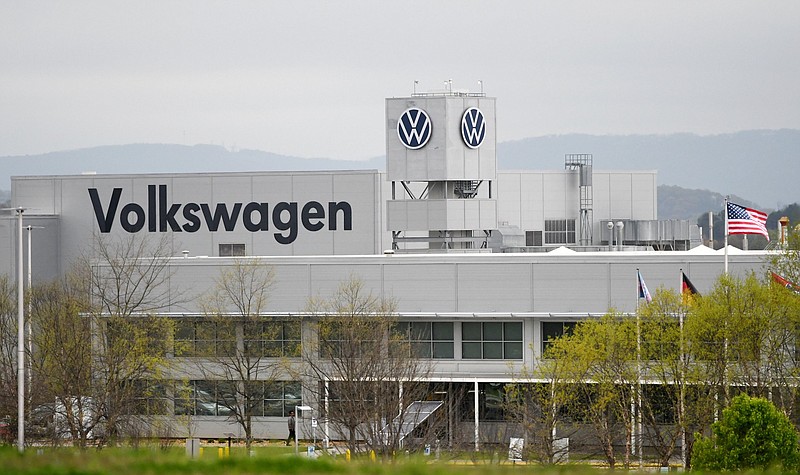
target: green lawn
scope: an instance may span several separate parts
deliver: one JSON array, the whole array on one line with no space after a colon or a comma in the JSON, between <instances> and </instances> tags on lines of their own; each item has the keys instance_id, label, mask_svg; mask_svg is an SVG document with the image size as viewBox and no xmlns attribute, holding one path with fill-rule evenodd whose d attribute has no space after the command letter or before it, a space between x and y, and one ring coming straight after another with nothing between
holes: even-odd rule
<instances>
[{"instance_id":1,"label":"green lawn","mask_svg":"<svg viewBox=\"0 0 800 475\"><path fill-rule=\"evenodd\" d=\"M28 448L22 456L12 447L0 447L0 474L83 475L165 475L176 474L231 475L260 474L289 475L326 475L330 474L353 475L509 475L566 475L596 475L609 470L580 465L570 465L547 467L532 464L502 465L487 463L473 464L467 459L460 461L437 462L429 458L402 458L390 463L369 462L368 458L348 462L342 459L322 456L316 460L294 456L294 448L281 446L255 446L251 457L243 447L233 447L228 456L219 457L218 446L205 446L201 458L193 460L188 458L183 447L159 447L87 449L83 451L71 448ZM759 475L759 472L748 472L748 475Z\"/></svg>"}]
</instances>

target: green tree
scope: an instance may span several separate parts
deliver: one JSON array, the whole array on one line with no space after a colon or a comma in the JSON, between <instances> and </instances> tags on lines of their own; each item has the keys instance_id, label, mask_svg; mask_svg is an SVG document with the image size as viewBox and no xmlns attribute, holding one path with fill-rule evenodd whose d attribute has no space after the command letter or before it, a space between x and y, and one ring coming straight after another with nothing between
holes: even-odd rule
<instances>
[{"instance_id":1,"label":"green tree","mask_svg":"<svg viewBox=\"0 0 800 475\"><path fill-rule=\"evenodd\" d=\"M721 419L712 425L712 435L708 437L699 436L694 446L693 467L700 470L733 471L755 468L762 469L778 466L784 469L796 470L798 459L798 435L788 418L771 403L764 398L752 398L743 394L733 398L730 406L723 411Z\"/></svg>"},{"instance_id":2,"label":"green tree","mask_svg":"<svg viewBox=\"0 0 800 475\"><path fill-rule=\"evenodd\" d=\"M796 225L788 229L787 240L786 245L780 251L770 256L768 263L770 269L783 277L796 284L800 283L800 226Z\"/></svg>"},{"instance_id":3,"label":"green tree","mask_svg":"<svg viewBox=\"0 0 800 475\"><path fill-rule=\"evenodd\" d=\"M616 435L624 432L624 465L629 466L631 460L635 414L631 407L637 399L638 382L636 320L612 311L600 318L578 322L572 335L561 337L551 344L549 356L558 361L563 372L560 379L574 381L577 386L579 400L583 400L582 418L590 423L610 467L614 467L619 459L615 448L617 444Z\"/></svg>"},{"instance_id":4,"label":"green tree","mask_svg":"<svg viewBox=\"0 0 800 475\"><path fill-rule=\"evenodd\" d=\"M638 307L638 313L641 324L644 377L650 384L644 386L641 411L647 439L658 454L660 466L667 464L677 448L679 440L681 444L681 457L685 466L689 466L693 441L693 433L707 429L713 420L714 412L715 391L719 384L708 384L714 380L714 375L709 373L710 367L702 360L695 360L691 353L689 321L695 317L693 313L702 297L695 295L690 300L671 290L661 288L656 290L652 303Z\"/></svg>"},{"instance_id":5,"label":"green tree","mask_svg":"<svg viewBox=\"0 0 800 475\"><path fill-rule=\"evenodd\" d=\"M744 279L724 275L720 277L711 292L705 295L692 306L686 322L686 335L693 360L708 382L716 388L718 400L723 408L730 399L730 387L744 387L749 394L771 398L788 413L792 414L797 389L794 382L798 374L797 356L794 345L800 335L800 299L779 286L760 283L752 273Z\"/></svg>"},{"instance_id":6,"label":"green tree","mask_svg":"<svg viewBox=\"0 0 800 475\"><path fill-rule=\"evenodd\" d=\"M653 383L644 386L641 411L643 424L647 429L647 437L659 457L659 462L662 466L668 463L680 441L684 443L687 424L686 411L687 388L686 384L690 371L686 354L683 330L683 324L686 314L686 309L679 295L672 291L660 288L655 291L653 300L649 304L640 306L637 314L640 321L642 339L641 356L645 372L644 378Z\"/></svg>"},{"instance_id":7,"label":"green tree","mask_svg":"<svg viewBox=\"0 0 800 475\"><path fill-rule=\"evenodd\" d=\"M91 391L91 347L87 342L91 342L91 320L81 315L89 310L87 289L78 272L70 272L62 278L54 281L37 284L30 294L30 319L34 329L32 333L33 352L30 358L35 386L39 390L32 395L32 402L38 409L38 420L34 422L45 426L54 442L67 436L78 446L85 446L89 434L97 421L84 416L82 411L91 409L84 406ZM57 426L47 427L46 421L58 416L60 422ZM62 413L57 415L55 401L61 401ZM75 398L73 404L62 404Z\"/></svg>"}]
</instances>

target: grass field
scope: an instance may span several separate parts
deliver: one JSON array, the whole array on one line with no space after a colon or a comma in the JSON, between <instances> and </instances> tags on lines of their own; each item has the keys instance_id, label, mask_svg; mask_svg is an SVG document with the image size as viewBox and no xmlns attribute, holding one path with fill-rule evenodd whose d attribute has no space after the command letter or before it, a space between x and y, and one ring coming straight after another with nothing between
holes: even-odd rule
<instances>
[{"instance_id":1,"label":"grass field","mask_svg":"<svg viewBox=\"0 0 800 475\"><path fill-rule=\"evenodd\" d=\"M248 456L243 447L233 447L228 455L221 458L217 446L204 448L202 457L193 460L188 458L183 447L106 448L81 450L69 448L28 448L24 454L19 454L14 447L3 447L0 451L0 474L83 475L113 475L226 474L322 475L331 474L354 475L448 475L466 472L502 475L508 472L517 474L530 473L553 475L582 473L593 474L598 470L587 467L569 466L545 468L540 466L483 464L475 465L467 461L458 464L448 463L438 463L428 458L404 458L388 463L378 463L365 460L348 462L341 458L321 457L313 461L305 456L295 457L293 448L280 446L254 447L252 456Z\"/></svg>"},{"instance_id":2,"label":"grass field","mask_svg":"<svg viewBox=\"0 0 800 475\"><path fill-rule=\"evenodd\" d=\"M244 475L253 474L288 475L425 475L596 475L610 472L606 469L582 465L563 465L547 467L533 464L521 464L473 463L469 460L440 462L427 458L399 458L389 463L370 462L368 458L348 462L343 459L323 456L315 460L303 456L295 457L293 447L275 446L255 447L251 456L241 447L233 447L228 455L218 453L219 446L205 446L202 457L195 459L188 458L183 447L153 447L128 448L80 449L66 448L28 448L24 454L19 454L14 447L0 447L0 474L73 475L201 475ZM747 475L778 475L779 472L748 471Z\"/></svg>"}]
</instances>

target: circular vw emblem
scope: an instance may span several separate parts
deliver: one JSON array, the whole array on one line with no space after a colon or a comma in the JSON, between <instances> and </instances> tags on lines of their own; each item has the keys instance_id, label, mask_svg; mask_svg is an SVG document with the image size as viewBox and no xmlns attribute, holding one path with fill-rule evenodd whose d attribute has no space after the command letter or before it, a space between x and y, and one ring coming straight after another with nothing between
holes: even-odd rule
<instances>
[{"instance_id":1,"label":"circular vw emblem","mask_svg":"<svg viewBox=\"0 0 800 475\"><path fill-rule=\"evenodd\" d=\"M419 149L426 145L431 136L432 128L432 124L429 116L424 110L417 108L409 108L400 116L397 126L397 131L398 137L401 142L406 148L414 150Z\"/></svg>"},{"instance_id":2,"label":"circular vw emblem","mask_svg":"<svg viewBox=\"0 0 800 475\"><path fill-rule=\"evenodd\" d=\"M470 148L474 149L480 147L485 137L485 119L483 114L478 108L472 107L464 112L461 123L461 132L464 143Z\"/></svg>"}]
</instances>

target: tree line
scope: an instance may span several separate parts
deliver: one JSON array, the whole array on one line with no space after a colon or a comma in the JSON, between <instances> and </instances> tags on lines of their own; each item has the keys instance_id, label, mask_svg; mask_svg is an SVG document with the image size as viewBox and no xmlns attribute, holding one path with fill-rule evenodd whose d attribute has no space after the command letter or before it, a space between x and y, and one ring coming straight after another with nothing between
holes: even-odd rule
<instances>
[{"instance_id":1,"label":"tree line","mask_svg":"<svg viewBox=\"0 0 800 475\"><path fill-rule=\"evenodd\" d=\"M272 268L257 258L241 259L221 269L210 288L192 294L168 284L175 271L170 265L170 242L132 236L124 239L102 238L60 279L37 284L26 293L26 317L32 325L32 343L27 350L27 438L81 446L116 444L123 440L135 441L140 437L166 438L193 436L192 406L208 402L240 429L247 447L255 440L254 419L265 413L264 403L280 381L297 381L303 390L287 403L314 404L315 416L325 420L333 434L346 440L353 451L360 444L386 457L403 445L408 423L419 417L408 403L421 397L431 365L413 357L409 337L396 322L396 302L371 295L355 275L346 280L329 296L313 297L295 319L269 317L267 309L275 276ZM13 438L16 425L16 289L6 276L0 276L0 416L7 425L6 437ZM213 401L203 401L191 377L214 382L216 393ZM164 316L165 312L186 306L193 308L187 317Z\"/></svg>"},{"instance_id":2,"label":"tree line","mask_svg":"<svg viewBox=\"0 0 800 475\"><path fill-rule=\"evenodd\" d=\"M564 335L550 342L536 367L516 376L518 382L508 385L506 405L509 417L523 428L531 457L547 463L556 463L563 454L556 441L564 437L591 439L609 466L638 464L644 447L649 448L647 458L665 466L677 456L689 468L696 436L710 434L711 425L737 394L763 397L775 404L797 426L800 422L800 299L795 290L773 282L768 273L760 279L754 273L742 278L722 274L708 293L701 295L657 289L651 303L642 303L635 314L625 314L612 310L600 318L583 320L565 328ZM788 248L771 256L765 266L794 282L800 277L798 236L792 236Z\"/></svg>"}]
</instances>

